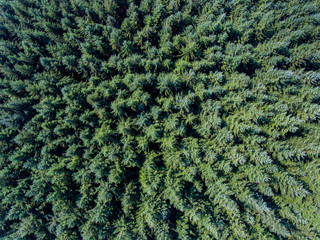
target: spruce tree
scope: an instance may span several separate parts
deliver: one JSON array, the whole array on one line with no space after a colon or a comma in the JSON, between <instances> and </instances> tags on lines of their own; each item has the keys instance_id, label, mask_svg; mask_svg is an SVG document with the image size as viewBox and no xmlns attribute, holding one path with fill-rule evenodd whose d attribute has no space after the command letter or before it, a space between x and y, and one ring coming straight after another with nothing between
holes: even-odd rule
<instances>
[{"instance_id":1,"label":"spruce tree","mask_svg":"<svg viewBox=\"0 0 320 240\"><path fill-rule=\"evenodd\" d=\"M154 239L158 240L175 239L306 239L315 240L320 238L320 94L320 43L319 0L261 0L257 1L241 0L194 1L187 0L0 0L0 239L88 239Z\"/></svg>"}]
</instances>

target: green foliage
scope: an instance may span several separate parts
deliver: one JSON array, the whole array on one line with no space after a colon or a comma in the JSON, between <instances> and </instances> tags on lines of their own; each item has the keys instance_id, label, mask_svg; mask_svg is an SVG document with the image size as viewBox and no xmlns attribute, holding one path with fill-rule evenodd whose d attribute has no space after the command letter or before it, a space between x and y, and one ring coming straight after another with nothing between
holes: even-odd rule
<instances>
[{"instance_id":1,"label":"green foliage","mask_svg":"<svg viewBox=\"0 0 320 240\"><path fill-rule=\"evenodd\" d=\"M301 0L266 1L234 0L42 0L0 0L0 239L84 239L155 240L176 239L186 240L197 239L320 239L320 71L320 2Z\"/></svg>"}]
</instances>

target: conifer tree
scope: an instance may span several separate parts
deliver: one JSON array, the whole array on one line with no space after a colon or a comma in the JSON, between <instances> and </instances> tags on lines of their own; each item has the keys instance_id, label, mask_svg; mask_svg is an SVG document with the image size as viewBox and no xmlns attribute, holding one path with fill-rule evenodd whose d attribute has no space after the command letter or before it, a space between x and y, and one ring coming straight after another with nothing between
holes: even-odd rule
<instances>
[{"instance_id":1,"label":"conifer tree","mask_svg":"<svg viewBox=\"0 0 320 240\"><path fill-rule=\"evenodd\" d=\"M0 0L0 239L88 239L154 239L159 240L186 239L320 239L320 94L320 47L319 0L261 0L257 1L241 0L196 1L185 0Z\"/></svg>"}]
</instances>

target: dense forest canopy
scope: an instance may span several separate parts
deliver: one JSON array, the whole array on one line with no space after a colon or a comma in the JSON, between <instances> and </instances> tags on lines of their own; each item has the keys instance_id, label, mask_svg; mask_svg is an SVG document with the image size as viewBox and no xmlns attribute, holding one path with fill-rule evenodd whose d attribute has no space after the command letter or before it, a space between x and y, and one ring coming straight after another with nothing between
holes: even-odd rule
<instances>
[{"instance_id":1,"label":"dense forest canopy","mask_svg":"<svg viewBox=\"0 0 320 240\"><path fill-rule=\"evenodd\" d=\"M0 239L75 240L79 239L160 240L213 240L320 239L320 1L294 0L38 0L0 0Z\"/></svg>"}]
</instances>

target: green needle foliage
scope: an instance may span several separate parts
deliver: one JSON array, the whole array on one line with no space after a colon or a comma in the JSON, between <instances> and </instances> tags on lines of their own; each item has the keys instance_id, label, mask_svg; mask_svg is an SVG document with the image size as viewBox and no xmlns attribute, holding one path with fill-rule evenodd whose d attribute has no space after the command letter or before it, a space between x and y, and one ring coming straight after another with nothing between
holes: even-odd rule
<instances>
[{"instance_id":1,"label":"green needle foliage","mask_svg":"<svg viewBox=\"0 0 320 240\"><path fill-rule=\"evenodd\" d=\"M298 0L18 0L0 0L0 239L7 240L55 239L70 240L85 239L154 240L213 240L320 239L320 0Z\"/></svg>"}]
</instances>

